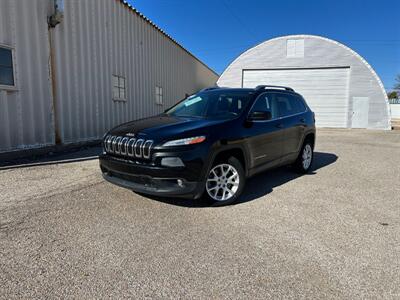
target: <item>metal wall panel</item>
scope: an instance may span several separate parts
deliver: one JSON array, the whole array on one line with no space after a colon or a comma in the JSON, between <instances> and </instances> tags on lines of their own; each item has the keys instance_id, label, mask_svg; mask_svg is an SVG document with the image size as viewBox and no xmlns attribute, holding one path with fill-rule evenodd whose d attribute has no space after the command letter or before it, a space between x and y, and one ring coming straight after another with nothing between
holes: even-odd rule
<instances>
[{"instance_id":1,"label":"metal wall panel","mask_svg":"<svg viewBox=\"0 0 400 300\"><path fill-rule=\"evenodd\" d=\"M352 101L353 97L365 97L369 98L368 128L377 129L390 129L390 110L386 94L382 83L377 75L371 67L364 59L351 49L339 43L329 39L317 36L307 35L294 35L275 38L262 43L246 51L230 64L220 77L217 84L221 86L241 87L243 78L242 75L244 69L276 69L278 68L287 69L291 68L296 69L332 67L350 67L349 81L348 86L348 111L347 127L352 127ZM287 57L287 39L304 39L304 57Z\"/></svg>"},{"instance_id":2,"label":"metal wall panel","mask_svg":"<svg viewBox=\"0 0 400 300\"><path fill-rule=\"evenodd\" d=\"M15 62L18 87L16 91L0 90L0 152L55 144L55 130L57 126L62 143L78 142L101 138L106 131L116 125L127 121L152 115L161 112L189 93L215 84L218 76L143 16L118 0L101 0L65 1L64 20L53 29L48 30L47 19L53 8L51 0L0 0L0 43L13 47L15 51ZM113 101L112 96L112 74L127 77L127 101ZM155 104L155 85L163 87L164 102L162 106ZM51 70L54 70L54 95L56 113L54 115ZM51 52L54 62L52 69L50 65Z\"/></svg>"},{"instance_id":3,"label":"metal wall panel","mask_svg":"<svg viewBox=\"0 0 400 300\"><path fill-rule=\"evenodd\" d=\"M16 79L16 90L0 90L0 152L31 147L39 147L54 144L54 135L50 78L47 20L49 1L45 0L38 1L22 0L0 0L0 44L12 47L15 51L13 56Z\"/></svg>"},{"instance_id":4,"label":"metal wall panel","mask_svg":"<svg viewBox=\"0 0 400 300\"><path fill-rule=\"evenodd\" d=\"M185 96L204 87L213 85L217 79L217 75L138 14L127 6L116 0L87 0L83 1L65 1L65 14L63 22L54 29L55 53L57 64L57 90L56 94L58 111L60 118L59 126L63 142L74 142L101 138L104 133L115 125L131 120L156 114L161 112ZM127 101L112 100L112 74L125 76L127 84ZM160 106L155 103L155 85L163 87L164 104Z\"/></svg>"}]
</instances>

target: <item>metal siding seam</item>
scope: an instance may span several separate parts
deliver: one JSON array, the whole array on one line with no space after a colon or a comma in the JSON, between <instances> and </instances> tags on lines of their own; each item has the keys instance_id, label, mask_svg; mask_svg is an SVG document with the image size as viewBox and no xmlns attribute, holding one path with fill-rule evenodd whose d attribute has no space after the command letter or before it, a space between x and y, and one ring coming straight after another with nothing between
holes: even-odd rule
<instances>
[{"instance_id":1,"label":"metal siding seam","mask_svg":"<svg viewBox=\"0 0 400 300\"><path fill-rule=\"evenodd\" d=\"M47 136L50 132L52 126L50 122L46 122L49 117L45 114L45 110L47 111L48 106L47 100L49 100L44 98L42 87L43 89L43 76L46 76L50 73L43 74L39 66L48 66L48 61L42 61L41 50L42 51L40 41L45 49L47 43L42 43L47 40L48 39L43 39L43 35L41 39L41 30L39 22L41 19L39 16L39 10L40 6L36 6L30 13L34 12L34 16L32 19L32 26L38 34L38 36L33 43L34 53L34 59L32 62L33 64L38 65L39 72L36 73L37 87L35 90L35 98L39 99L40 103L38 113L36 120L35 133L35 141L39 142L39 144L44 144L47 140Z\"/></svg>"},{"instance_id":2,"label":"metal siding seam","mask_svg":"<svg viewBox=\"0 0 400 300\"><path fill-rule=\"evenodd\" d=\"M86 94L83 100L84 102L89 104L87 107L86 115L87 117L86 121L88 133L84 138L94 139L95 135L95 131L97 120L96 116L95 118L97 99L93 96L94 89L92 83L92 77L96 76L93 70L93 65L92 63L95 59L95 55L93 47L94 44L90 38L95 36L95 32L93 28L91 28L91 19L92 21L91 13L92 7L88 0L85 1L83 1L86 12L83 25L86 34L85 39L85 63L86 70L85 75L86 86L82 87ZM91 33L90 35L89 30Z\"/></svg>"},{"instance_id":3,"label":"metal siding seam","mask_svg":"<svg viewBox=\"0 0 400 300\"><path fill-rule=\"evenodd\" d=\"M89 6L91 10L91 19L90 26L92 33L92 41L91 39L93 58L93 63L91 67L92 74L90 74L91 88L94 89L91 95L94 96L95 106L94 118L95 124L93 131L93 137L99 138L101 134L99 112L99 103L101 100L99 96L98 80L93 80L93 77L101 79L100 73L98 69L99 65L98 58L98 52L97 54L99 48L97 42L99 38L98 34L100 29L96 25L96 16L95 11L98 7L91 2Z\"/></svg>"},{"instance_id":4,"label":"metal siding seam","mask_svg":"<svg viewBox=\"0 0 400 300\"><path fill-rule=\"evenodd\" d=\"M139 26L139 46L140 44L139 59L140 64L139 68L139 72L138 76L140 80L139 86L138 90L140 91L139 95L139 100L137 104L136 104L138 112L140 112L138 117L143 116L144 112L143 108L144 100L144 88L143 67L143 59L144 61L143 52L144 52L143 47L143 28L142 24L144 20L140 19Z\"/></svg>"},{"instance_id":5,"label":"metal siding seam","mask_svg":"<svg viewBox=\"0 0 400 300\"><path fill-rule=\"evenodd\" d=\"M70 2L71 24L71 28L72 38L71 42L73 55L72 58L72 74L70 74L71 77L73 73L74 82L73 95L71 98L71 106L75 110L70 112L74 118L73 121L73 129L72 134L69 138L67 142L71 142L79 136L80 124L81 112L78 101L79 95L79 81L78 83L79 77L78 60L77 29L76 31L77 24L77 20L74 12L76 3L80 2Z\"/></svg>"},{"instance_id":6,"label":"metal siding seam","mask_svg":"<svg viewBox=\"0 0 400 300\"><path fill-rule=\"evenodd\" d=\"M105 71L106 69L105 58L104 53L105 53L104 49L105 31L106 30L105 25L105 21L103 13L104 4L104 0L101 0L100 5L95 5L96 12L95 17L96 15L96 21L95 28L99 29L99 34L97 43L99 51L99 62L97 68L98 68L97 73L100 79L100 85L97 87L98 91L98 97L99 95L98 101L100 101L99 112L99 120L101 132L104 132L108 130L107 122L105 114L106 109L105 108L105 100L106 96L104 91L105 87L106 77Z\"/></svg>"},{"instance_id":7,"label":"metal siding seam","mask_svg":"<svg viewBox=\"0 0 400 300\"><path fill-rule=\"evenodd\" d=\"M88 62L89 58L86 56L86 52L88 39L85 38L85 34L88 31L86 25L87 15L87 11L85 5L86 1L79 1L78 17L79 25L79 54L79 65L80 70L79 74L80 78L79 82L80 98L78 102L82 107L82 112L81 127L79 133L79 140L83 140L87 139L90 133L90 127L88 123L90 123L90 117L88 113L88 106L90 106L90 101L93 99L86 99L90 88L88 85Z\"/></svg>"},{"instance_id":8,"label":"metal siding seam","mask_svg":"<svg viewBox=\"0 0 400 300\"><path fill-rule=\"evenodd\" d=\"M24 83L24 88L21 92L22 98L29 101L24 101L24 104L22 108L23 120L23 124L27 126L24 129L22 134L24 138L24 144L28 144L30 145L35 144L35 125L34 121L36 117L34 109L33 110L34 105L31 96L33 95L32 78L36 78L34 72L32 68L32 61L30 56L31 52L25 51L20 50L23 58L22 61L24 66L26 66L26 71L24 74L26 79ZM28 9L23 8L19 11L23 11L22 12L19 24L22 28L30 28L31 26L27 22L31 20L29 16ZM21 35L22 43L25 45L29 45L31 36L28 31L24 31ZM17 18L15 18L15 23ZM27 121L25 124L25 119Z\"/></svg>"}]
</instances>

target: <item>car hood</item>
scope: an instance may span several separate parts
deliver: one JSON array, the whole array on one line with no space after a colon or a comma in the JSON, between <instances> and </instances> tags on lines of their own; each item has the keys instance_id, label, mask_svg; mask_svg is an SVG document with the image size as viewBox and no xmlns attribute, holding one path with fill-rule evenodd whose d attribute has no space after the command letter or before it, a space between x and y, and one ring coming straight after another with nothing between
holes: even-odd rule
<instances>
[{"instance_id":1,"label":"car hood","mask_svg":"<svg viewBox=\"0 0 400 300\"><path fill-rule=\"evenodd\" d=\"M110 131L110 134L122 136L138 136L159 141L169 139L188 137L192 134L207 134L207 132L202 132L201 128L206 131L206 128L212 125L225 122L227 120L213 120L201 118L179 117L170 116L162 114L157 116L151 117L129 122L116 127Z\"/></svg>"}]
</instances>

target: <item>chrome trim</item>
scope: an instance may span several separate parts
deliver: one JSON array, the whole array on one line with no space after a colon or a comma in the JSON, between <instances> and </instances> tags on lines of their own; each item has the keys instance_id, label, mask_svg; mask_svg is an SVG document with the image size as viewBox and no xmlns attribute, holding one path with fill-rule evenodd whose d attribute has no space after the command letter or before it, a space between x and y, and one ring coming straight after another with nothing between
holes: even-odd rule
<instances>
[{"instance_id":1,"label":"chrome trim","mask_svg":"<svg viewBox=\"0 0 400 300\"><path fill-rule=\"evenodd\" d=\"M114 153L115 153L115 149L116 139L118 137L114 136L113 137L111 140L112 140L111 144L112 144L111 152Z\"/></svg>"},{"instance_id":2,"label":"chrome trim","mask_svg":"<svg viewBox=\"0 0 400 300\"><path fill-rule=\"evenodd\" d=\"M107 146L109 135L107 135L103 140L104 149L107 153L108 151L107 148L108 150Z\"/></svg>"},{"instance_id":3,"label":"chrome trim","mask_svg":"<svg viewBox=\"0 0 400 300\"><path fill-rule=\"evenodd\" d=\"M153 143L153 140L148 140L144 142L142 146L143 158L148 159L150 158L151 154L151 147ZM146 152L146 146L148 143L149 145L147 149L147 155Z\"/></svg>"},{"instance_id":4,"label":"chrome trim","mask_svg":"<svg viewBox=\"0 0 400 300\"><path fill-rule=\"evenodd\" d=\"M142 156L142 151L141 147L144 141L143 139L138 139L135 144L135 156L139 158L143 157ZM139 144L140 142L140 146ZM138 151L139 149L139 153Z\"/></svg>"},{"instance_id":5,"label":"chrome trim","mask_svg":"<svg viewBox=\"0 0 400 300\"><path fill-rule=\"evenodd\" d=\"M121 151L120 146L121 144L120 143L122 139L122 137L118 136L117 138L116 136L115 142L116 146L115 148L115 152L116 154L120 154L120 149Z\"/></svg>"},{"instance_id":6,"label":"chrome trim","mask_svg":"<svg viewBox=\"0 0 400 300\"><path fill-rule=\"evenodd\" d=\"M151 157L151 151L154 141L152 140L138 139L134 138L130 138L126 136L119 136L107 135L104 140L104 148L107 153L113 154L117 154L126 156L139 158L150 159Z\"/></svg>"},{"instance_id":7,"label":"chrome trim","mask_svg":"<svg viewBox=\"0 0 400 300\"><path fill-rule=\"evenodd\" d=\"M128 137L124 137L124 139L123 137L120 143L121 144L120 149L120 154L122 155L126 155L127 153L127 143L126 143L129 139Z\"/></svg>"},{"instance_id":8,"label":"chrome trim","mask_svg":"<svg viewBox=\"0 0 400 300\"><path fill-rule=\"evenodd\" d=\"M109 152L111 151L111 140L113 136L111 135L110 134L107 138L106 146L107 145L106 151Z\"/></svg>"},{"instance_id":9,"label":"chrome trim","mask_svg":"<svg viewBox=\"0 0 400 300\"><path fill-rule=\"evenodd\" d=\"M136 138L133 138L129 139L129 140L126 146L127 148L127 155L131 157L134 157L134 149L135 151L134 147L136 140ZM130 148L132 151L133 152L129 152ZM130 147L130 143L132 142L132 144Z\"/></svg>"}]
</instances>

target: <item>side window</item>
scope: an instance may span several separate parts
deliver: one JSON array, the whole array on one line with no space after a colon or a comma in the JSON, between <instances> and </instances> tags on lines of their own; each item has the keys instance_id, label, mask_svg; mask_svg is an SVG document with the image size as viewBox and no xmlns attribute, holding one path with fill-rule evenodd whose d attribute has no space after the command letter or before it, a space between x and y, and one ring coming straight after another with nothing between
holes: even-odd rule
<instances>
[{"instance_id":1,"label":"side window","mask_svg":"<svg viewBox=\"0 0 400 300\"><path fill-rule=\"evenodd\" d=\"M5 86L14 87L15 85L14 75L13 64L12 49L3 47L0 47L0 85Z\"/></svg>"},{"instance_id":2,"label":"side window","mask_svg":"<svg viewBox=\"0 0 400 300\"><path fill-rule=\"evenodd\" d=\"M293 114L293 108L290 103L288 95L284 94L276 94L276 98L278 106L279 112L279 116L282 117L284 117Z\"/></svg>"},{"instance_id":3,"label":"side window","mask_svg":"<svg viewBox=\"0 0 400 300\"><path fill-rule=\"evenodd\" d=\"M300 113L306 110L304 104L301 99L298 98L298 96L290 94L280 93L276 94L277 104L278 102L279 113L279 117L283 117Z\"/></svg>"},{"instance_id":4,"label":"side window","mask_svg":"<svg viewBox=\"0 0 400 300\"><path fill-rule=\"evenodd\" d=\"M288 94L282 93L278 93L280 94L276 94L276 100L278 105L279 111L279 117L284 117L300 113L306 110L306 106L305 108L303 101L299 98L299 96Z\"/></svg>"},{"instance_id":5,"label":"side window","mask_svg":"<svg viewBox=\"0 0 400 300\"><path fill-rule=\"evenodd\" d=\"M262 93L257 99L252 108L251 112L257 111L261 111L265 112L266 111L270 111L272 116L272 120L278 117L278 107L273 94L269 93Z\"/></svg>"},{"instance_id":6,"label":"side window","mask_svg":"<svg viewBox=\"0 0 400 300\"><path fill-rule=\"evenodd\" d=\"M294 95L290 98L292 98L295 106L298 113L306 111L306 107L303 100L300 96Z\"/></svg>"},{"instance_id":7,"label":"side window","mask_svg":"<svg viewBox=\"0 0 400 300\"><path fill-rule=\"evenodd\" d=\"M163 88L160 86L156 86L155 90L156 100L155 98L155 103L158 105L163 105Z\"/></svg>"},{"instance_id":8,"label":"side window","mask_svg":"<svg viewBox=\"0 0 400 300\"><path fill-rule=\"evenodd\" d=\"M113 89L113 99L116 100L120 100L125 101L126 99L126 78L122 76L116 75L112 75Z\"/></svg>"}]
</instances>

